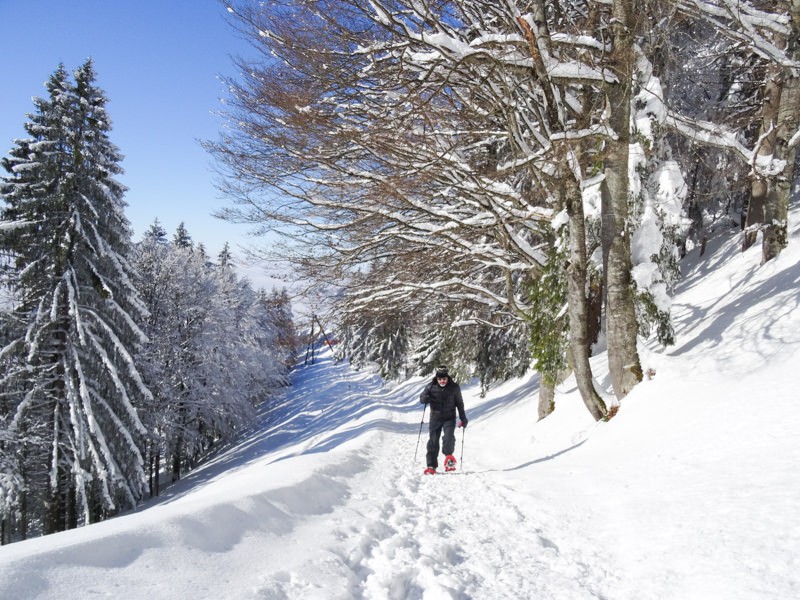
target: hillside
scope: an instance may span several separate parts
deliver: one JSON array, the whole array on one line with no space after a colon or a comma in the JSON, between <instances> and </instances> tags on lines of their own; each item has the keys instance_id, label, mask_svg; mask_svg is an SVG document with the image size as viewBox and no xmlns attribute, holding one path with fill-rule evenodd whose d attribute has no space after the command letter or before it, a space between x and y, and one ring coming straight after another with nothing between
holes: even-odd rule
<instances>
[{"instance_id":1,"label":"hillside","mask_svg":"<svg viewBox=\"0 0 800 600\"><path fill-rule=\"evenodd\" d=\"M360 598L491 599L771 599L800 597L800 487L799 400L795 381L800 358L800 231L795 207L789 248L775 261L760 267L759 247L741 254L736 236L711 242L705 256L687 256L674 308L678 345L666 350L643 344L642 363L656 375L636 388L610 423L593 423L570 380L558 388L556 413L536 423L537 375L505 383L480 398L478 385L463 385L470 427L456 436L461 468L456 474L422 476L425 432L414 460L422 410L416 399L424 382L419 378L388 387L370 373L354 372L325 353L316 364L297 369L292 389L242 441L187 477L153 505L100 524L0 548L0 598L262 599ZM606 385L603 354L593 359L601 384Z\"/></svg>"}]
</instances>

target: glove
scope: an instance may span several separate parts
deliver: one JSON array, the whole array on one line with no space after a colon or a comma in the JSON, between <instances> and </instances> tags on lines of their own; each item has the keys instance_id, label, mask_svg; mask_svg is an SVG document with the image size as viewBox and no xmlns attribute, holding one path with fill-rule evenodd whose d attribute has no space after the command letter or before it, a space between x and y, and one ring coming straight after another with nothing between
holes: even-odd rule
<instances>
[{"instance_id":1,"label":"glove","mask_svg":"<svg viewBox=\"0 0 800 600\"><path fill-rule=\"evenodd\" d=\"M459 423L459 427L461 427L466 428L468 423L468 419L465 417L461 419L461 420Z\"/></svg>"}]
</instances>

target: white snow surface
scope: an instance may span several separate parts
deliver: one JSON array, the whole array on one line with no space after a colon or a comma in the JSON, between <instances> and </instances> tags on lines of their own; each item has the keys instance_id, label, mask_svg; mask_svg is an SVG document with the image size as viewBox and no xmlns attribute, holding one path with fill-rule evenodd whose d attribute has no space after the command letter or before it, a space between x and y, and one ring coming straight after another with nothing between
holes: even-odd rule
<instances>
[{"instance_id":1,"label":"white snow surface","mask_svg":"<svg viewBox=\"0 0 800 600\"><path fill-rule=\"evenodd\" d=\"M390 387L368 372L355 372L325 352L316 363L296 370L293 387L246 436L174 486L157 502L104 523L0 547L0 599L112 599L540 599L679 600L800 598L800 398L797 385L800 348L800 235L794 224L789 245L779 258L761 267L759 247L740 253L738 237L709 243L706 256L689 255L673 304L678 343L667 350L641 343L643 368L656 372L622 401L619 414L609 422L594 423L570 380L558 387L555 413L537 424L537 375L501 384L482 398L474 381L463 385L470 425L457 435L458 472L424 477L425 430L414 458L423 411L417 399L424 381L417 378ZM593 358L600 385L608 385L604 353Z\"/></svg>"}]
</instances>

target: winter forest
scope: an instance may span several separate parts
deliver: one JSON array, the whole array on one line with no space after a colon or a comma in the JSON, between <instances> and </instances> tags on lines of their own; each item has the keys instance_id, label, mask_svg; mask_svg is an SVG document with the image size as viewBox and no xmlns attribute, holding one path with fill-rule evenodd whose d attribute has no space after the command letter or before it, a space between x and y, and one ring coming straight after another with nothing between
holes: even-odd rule
<instances>
[{"instance_id":1,"label":"winter forest","mask_svg":"<svg viewBox=\"0 0 800 600\"><path fill-rule=\"evenodd\" d=\"M534 368L540 375L538 417L552 413L554 387L573 374L585 407L596 421L614 417L624 397L644 378L636 341L652 337L666 346L674 342L669 296L683 255L720 229L741 235L745 248L760 243L764 263L775 258L787 244L787 216L800 131L800 2L723 0L277 0L224 3L232 25L250 40L257 57L239 60L226 103L230 127L205 145L226 175L220 187L231 201L220 216L281 240L260 249L266 261L289 262L296 276L326 296L340 351L356 367L375 365L386 380L426 374L445 363L460 380L478 378L482 391ZM298 347L288 295L255 289L237 276L225 252L214 260L181 228L170 238L157 222L135 243L125 217L124 188L113 179L122 169L96 74L90 60L72 74L59 65L25 123L26 133L1 161L6 173L0 181L0 513L3 543L93 523L140 504L251 422L256 408L287 384ZM589 358L601 349L608 354L609 389L597 385Z\"/></svg>"},{"instance_id":2,"label":"winter forest","mask_svg":"<svg viewBox=\"0 0 800 600\"><path fill-rule=\"evenodd\" d=\"M160 480L175 481L220 442L232 437L250 422L256 407L287 383L295 346L291 310L286 294L253 289L235 274L227 247L214 262L181 226L170 241L157 220L135 245L124 214L124 189L113 179L120 171L118 150L109 139L110 121L101 92L90 60L70 75L62 65L48 78L46 98L36 100L26 130L30 137L19 141L2 163L8 174L2 181L2 279L0 411L0 512L3 543L99 521L159 493Z\"/></svg>"}]
</instances>

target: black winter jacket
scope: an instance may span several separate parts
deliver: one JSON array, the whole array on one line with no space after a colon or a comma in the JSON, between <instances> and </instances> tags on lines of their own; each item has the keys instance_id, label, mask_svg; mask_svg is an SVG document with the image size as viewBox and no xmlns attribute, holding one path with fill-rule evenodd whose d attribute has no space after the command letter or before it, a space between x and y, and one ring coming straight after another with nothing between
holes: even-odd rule
<instances>
[{"instance_id":1,"label":"black winter jacket","mask_svg":"<svg viewBox=\"0 0 800 600\"><path fill-rule=\"evenodd\" d=\"M420 402L424 404L430 404L432 413L438 413L439 417L443 419L455 418L457 409L459 418L463 421L467 421L460 386L450 379L444 387L439 386L435 377L433 381L424 388L420 396Z\"/></svg>"}]
</instances>

